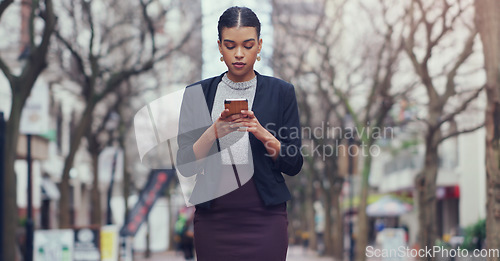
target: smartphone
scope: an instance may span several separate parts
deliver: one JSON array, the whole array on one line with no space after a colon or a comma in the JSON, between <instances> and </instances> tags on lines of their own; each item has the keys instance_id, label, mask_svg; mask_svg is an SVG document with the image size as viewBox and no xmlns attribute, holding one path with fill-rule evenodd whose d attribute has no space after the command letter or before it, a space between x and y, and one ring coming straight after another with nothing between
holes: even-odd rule
<instances>
[{"instance_id":1,"label":"smartphone","mask_svg":"<svg viewBox=\"0 0 500 261\"><path fill-rule=\"evenodd\" d=\"M241 110L248 110L248 100L246 99L225 99L224 101L224 105L225 109L229 109L230 116L231 115L241 113Z\"/></svg>"}]
</instances>

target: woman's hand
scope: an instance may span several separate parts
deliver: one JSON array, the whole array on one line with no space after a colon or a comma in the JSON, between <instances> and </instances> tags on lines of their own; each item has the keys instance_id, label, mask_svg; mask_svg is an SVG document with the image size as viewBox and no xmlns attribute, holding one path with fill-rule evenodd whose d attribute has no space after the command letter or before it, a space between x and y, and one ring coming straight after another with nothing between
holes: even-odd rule
<instances>
[{"instance_id":1,"label":"woman's hand","mask_svg":"<svg viewBox=\"0 0 500 261\"><path fill-rule=\"evenodd\" d=\"M247 127L245 128L239 128L238 131L245 131L250 132L259 140L263 143L270 156L275 160L276 160L280 151L281 144L268 130L263 127L255 116L253 111L245 110L241 110L241 117L231 122L239 127Z\"/></svg>"},{"instance_id":2,"label":"woman's hand","mask_svg":"<svg viewBox=\"0 0 500 261\"><path fill-rule=\"evenodd\" d=\"M242 131L246 131L250 132L258 139L263 142L264 142L271 137L268 137L273 135L263 127L255 116L253 112L253 111L246 110L242 110L240 115L243 116L238 119L234 120L233 123L239 127L247 127L245 128L240 128L237 130Z\"/></svg>"},{"instance_id":3,"label":"woman's hand","mask_svg":"<svg viewBox=\"0 0 500 261\"><path fill-rule=\"evenodd\" d=\"M234 121L243 117L242 114L229 115L229 110L227 109L222 112L220 116L201 136L193 145L193 151L197 160L205 158L214 142L218 139L238 129L241 124L234 123Z\"/></svg>"},{"instance_id":4,"label":"woman's hand","mask_svg":"<svg viewBox=\"0 0 500 261\"><path fill-rule=\"evenodd\" d=\"M225 109L221 114L219 118L214 122L213 126L215 131L215 135L217 139L221 138L234 131L238 130L239 127L244 126L240 123L235 122L244 117L242 114L237 114L229 115L229 109Z\"/></svg>"}]
</instances>

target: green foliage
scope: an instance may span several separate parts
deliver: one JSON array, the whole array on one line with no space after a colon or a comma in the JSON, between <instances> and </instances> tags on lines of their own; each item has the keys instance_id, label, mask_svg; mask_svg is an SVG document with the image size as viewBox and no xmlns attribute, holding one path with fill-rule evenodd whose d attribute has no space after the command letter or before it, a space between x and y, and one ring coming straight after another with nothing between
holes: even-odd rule
<instances>
[{"instance_id":1,"label":"green foliage","mask_svg":"<svg viewBox=\"0 0 500 261\"><path fill-rule=\"evenodd\" d=\"M395 156L399 154L403 151L409 151L413 153L413 154L417 153L417 146L422 143L421 142L418 138L411 138L413 139L403 140L400 145L400 146L391 148L391 153L394 157Z\"/></svg>"},{"instance_id":2,"label":"green foliage","mask_svg":"<svg viewBox=\"0 0 500 261\"><path fill-rule=\"evenodd\" d=\"M407 149L414 147L415 147L419 144L419 140L417 139L410 139L412 140L407 140L403 141L402 146L401 144L401 148L404 150Z\"/></svg>"},{"instance_id":3,"label":"green foliage","mask_svg":"<svg viewBox=\"0 0 500 261\"><path fill-rule=\"evenodd\" d=\"M461 247L469 250L473 250L478 248L485 239L486 237L486 221L487 220L484 219L480 220L476 223L465 228L464 233L464 241Z\"/></svg>"},{"instance_id":4,"label":"green foliage","mask_svg":"<svg viewBox=\"0 0 500 261\"><path fill-rule=\"evenodd\" d=\"M26 226L27 218L23 217L22 217L18 219L18 226L20 227L24 227Z\"/></svg>"},{"instance_id":5,"label":"green foliage","mask_svg":"<svg viewBox=\"0 0 500 261\"><path fill-rule=\"evenodd\" d=\"M444 241L440 239L437 239L435 245L441 247L443 247L445 249L450 249L452 248L450 244L449 243Z\"/></svg>"}]
</instances>

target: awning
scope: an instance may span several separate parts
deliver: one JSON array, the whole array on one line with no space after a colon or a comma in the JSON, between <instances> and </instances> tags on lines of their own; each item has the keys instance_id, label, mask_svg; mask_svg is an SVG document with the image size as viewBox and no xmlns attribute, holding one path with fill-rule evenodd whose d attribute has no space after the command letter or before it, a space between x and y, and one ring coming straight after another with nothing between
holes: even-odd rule
<instances>
[{"instance_id":1,"label":"awning","mask_svg":"<svg viewBox=\"0 0 500 261\"><path fill-rule=\"evenodd\" d=\"M388 195L381 198L367 207L366 212L368 216L377 217L384 217L399 216L412 210L412 206L411 205L400 200L399 199L389 195Z\"/></svg>"},{"instance_id":2,"label":"awning","mask_svg":"<svg viewBox=\"0 0 500 261\"><path fill-rule=\"evenodd\" d=\"M389 195L394 198L398 199L403 202L411 205L413 204L413 200L411 197L402 195L386 194L369 194L367 200L367 204L369 205L374 203L386 196ZM342 207L347 210L349 209L350 205L350 198L347 196L345 196L342 201ZM360 203L360 199L359 195L355 195L352 200L352 205L354 209L357 209Z\"/></svg>"}]
</instances>

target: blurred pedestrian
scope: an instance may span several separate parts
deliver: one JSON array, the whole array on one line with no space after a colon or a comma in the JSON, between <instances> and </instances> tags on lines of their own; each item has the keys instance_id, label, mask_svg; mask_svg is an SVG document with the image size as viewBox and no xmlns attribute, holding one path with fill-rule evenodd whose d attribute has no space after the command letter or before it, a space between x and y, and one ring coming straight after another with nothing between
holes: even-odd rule
<instances>
[{"instance_id":1,"label":"blurred pedestrian","mask_svg":"<svg viewBox=\"0 0 500 261\"><path fill-rule=\"evenodd\" d=\"M285 260L288 246L286 201L292 198L281 173L293 176L301 170L303 159L300 152L301 136L298 109L293 85L279 79L262 75L254 71L254 62L259 59L262 43L260 36L260 21L251 9L243 7L231 7L221 15L218 24L220 60L226 64L228 71L219 76L204 80L192 86L201 86L211 117L213 124L200 132L192 120L200 111L203 106L186 102L187 87L181 110L178 144L177 164L182 175L192 175L197 174L194 195L199 181L213 178L215 174L235 178L232 182L238 185L237 189L208 201L197 204L194 220L194 237L197 260L236 260L240 261L251 260ZM230 149L230 157L240 158L249 152L253 160L243 163L233 161L220 167L220 173L210 173L210 169L203 169L203 164L199 163L201 170L195 169L193 174L186 174L182 167L191 162L206 162L208 157ZM225 99L248 99L248 109L231 115L229 110L224 108ZM249 180L240 181L238 171L244 168L252 170ZM212 179L206 182L216 182Z\"/></svg>"},{"instance_id":2,"label":"blurred pedestrian","mask_svg":"<svg viewBox=\"0 0 500 261\"><path fill-rule=\"evenodd\" d=\"M307 253L309 247L310 237L309 233L306 231L302 231L301 234L301 240L304 253Z\"/></svg>"},{"instance_id":3,"label":"blurred pedestrian","mask_svg":"<svg viewBox=\"0 0 500 261\"><path fill-rule=\"evenodd\" d=\"M375 222L375 230L376 232L375 237L375 241L377 245L381 245L382 243L382 233L381 233L385 228L385 221L382 219L377 219Z\"/></svg>"},{"instance_id":4,"label":"blurred pedestrian","mask_svg":"<svg viewBox=\"0 0 500 261\"><path fill-rule=\"evenodd\" d=\"M195 211L194 207L183 207L179 212L177 220L175 224L175 232L179 239L179 247L182 251L186 260L194 260L194 236L193 227L194 211Z\"/></svg>"},{"instance_id":5,"label":"blurred pedestrian","mask_svg":"<svg viewBox=\"0 0 500 261\"><path fill-rule=\"evenodd\" d=\"M321 202L318 200L316 201L315 201L313 205L315 212L315 230L317 238L317 250L319 255L323 255L324 253L325 248L324 241L325 219L325 212Z\"/></svg>"},{"instance_id":6,"label":"blurred pedestrian","mask_svg":"<svg viewBox=\"0 0 500 261\"><path fill-rule=\"evenodd\" d=\"M405 224L404 223L401 227L405 232L405 242L408 246L409 242L409 229L407 225Z\"/></svg>"}]
</instances>

